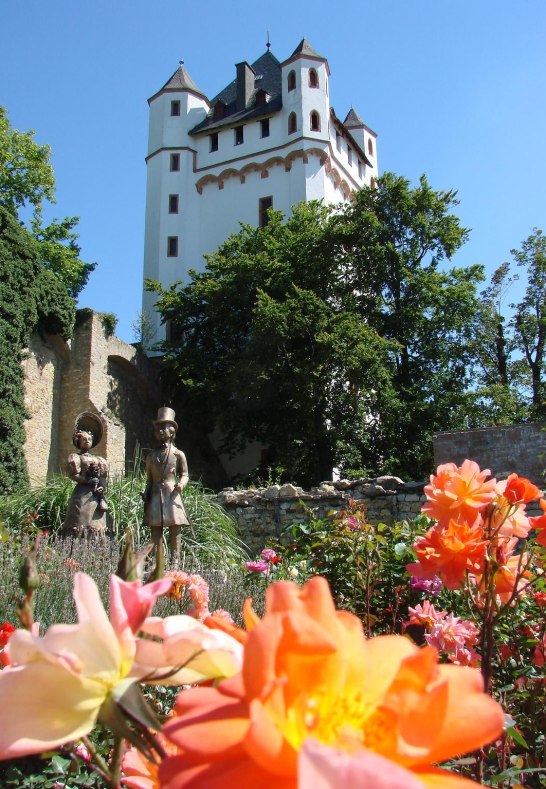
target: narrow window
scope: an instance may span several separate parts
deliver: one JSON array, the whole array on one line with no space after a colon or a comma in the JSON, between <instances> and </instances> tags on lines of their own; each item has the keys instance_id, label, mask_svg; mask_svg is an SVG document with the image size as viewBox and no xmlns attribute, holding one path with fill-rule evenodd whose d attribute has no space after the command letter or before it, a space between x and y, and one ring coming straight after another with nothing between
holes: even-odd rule
<instances>
[{"instance_id":1,"label":"narrow window","mask_svg":"<svg viewBox=\"0 0 546 789\"><path fill-rule=\"evenodd\" d=\"M336 133L336 146L338 153L341 153L341 136L339 132L337 130Z\"/></svg>"},{"instance_id":2,"label":"narrow window","mask_svg":"<svg viewBox=\"0 0 546 789\"><path fill-rule=\"evenodd\" d=\"M319 81L317 71L313 68L312 67L309 71L309 87L314 88L318 88L319 86Z\"/></svg>"},{"instance_id":3,"label":"narrow window","mask_svg":"<svg viewBox=\"0 0 546 789\"><path fill-rule=\"evenodd\" d=\"M176 153L170 155L170 171L172 172L179 171L180 169L180 155Z\"/></svg>"},{"instance_id":4,"label":"narrow window","mask_svg":"<svg viewBox=\"0 0 546 789\"><path fill-rule=\"evenodd\" d=\"M273 200L272 196L267 196L269 197L260 198L259 203L259 227L265 227L269 221L268 210L272 208L273 204Z\"/></svg>"},{"instance_id":5,"label":"narrow window","mask_svg":"<svg viewBox=\"0 0 546 789\"><path fill-rule=\"evenodd\" d=\"M209 135L210 147L210 152L213 152L218 150L218 133L213 133Z\"/></svg>"},{"instance_id":6,"label":"narrow window","mask_svg":"<svg viewBox=\"0 0 546 789\"><path fill-rule=\"evenodd\" d=\"M297 123L296 114L293 112L291 112L288 118L288 134L291 134L296 132L297 128Z\"/></svg>"},{"instance_id":7,"label":"narrow window","mask_svg":"<svg viewBox=\"0 0 546 789\"><path fill-rule=\"evenodd\" d=\"M358 161L358 176L361 180L363 176L363 174L362 162L359 159Z\"/></svg>"},{"instance_id":8,"label":"narrow window","mask_svg":"<svg viewBox=\"0 0 546 789\"><path fill-rule=\"evenodd\" d=\"M373 156L373 144L371 139L369 139L368 142L368 150L369 154Z\"/></svg>"},{"instance_id":9,"label":"narrow window","mask_svg":"<svg viewBox=\"0 0 546 789\"><path fill-rule=\"evenodd\" d=\"M261 129L261 136L262 138L267 137L270 135L269 118L265 118L267 119L263 119L260 121Z\"/></svg>"},{"instance_id":10,"label":"narrow window","mask_svg":"<svg viewBox=\"0 0 546 789\"><path fill-rule=\"evenodd\" d=\"M213 116L215 120L217 120L223 118L226 105L221 101L217 101L214 107Z\"/></svg>"},{"instance_id":11,"label":"narrow window","mask_svg":"<svg viewBox=\"0 0 546 789\"><path fill-rule=\"evenodd\" d=\"M171 116L180 116L180 101L178 100L175 100L171 101Z\"/></svg>"},{"instance_id":12,"label":"narrow window","mask_svg":"<svg viewBox=\"0 0 546 789\"><path fill-rule=\"evenodd\" d=\"M311 131L315 131L316 132L320 131L320 117L318 112L312 111L310 114L310 127Z\"/></svg>"},{"instance_id":13,"label":"narrow window","mask_svg":"<svg viewBox=\"0 0 546 789\"><path fill-rule=\"evenodd\" d=\"M169 194L169 214L178 214L179 210L179 194Z\"/></svg>"},{"instance_id":14,"label":"narrow window","mask_svg":"<svg viewBox=\"0 0 546 789\"><path fill-rule=\"evenodd\" d=\"M288 92L292 91L296 89L296 75L294 70L291 70L288 75L287 82Z\"/></svg>"},{"instance_id":15,"label":"narrow window","mask_svg":"<svg viewBox=\"0 0 546 789\"><path fill-rule=\"evenodd\" d=\"M167 242L168 240L167 247L167 257L178 257L178 236L169 236Z\"/></svg>"},{"instance_id":16,"label":"narrow window","mask_svg":"<svg viewBox=\"0 0 546 789\"><path fill-rule=\"evenodd\" d=\"M347 151L348 153L348 163L350 167L352 164L352 150L349 146Z\"/></svg>"},{"instance_id":17,"label":"narrow window","mask_svg":"<svg viewBox=\"0 0 546 789\"><path fill-rule=\"evenodd\" d=\"M234 144L239 145L243 144L244 140L244 131L243 133L244 126L239 126L234 129L235 140Z\"/></svg>"}]
</instances>

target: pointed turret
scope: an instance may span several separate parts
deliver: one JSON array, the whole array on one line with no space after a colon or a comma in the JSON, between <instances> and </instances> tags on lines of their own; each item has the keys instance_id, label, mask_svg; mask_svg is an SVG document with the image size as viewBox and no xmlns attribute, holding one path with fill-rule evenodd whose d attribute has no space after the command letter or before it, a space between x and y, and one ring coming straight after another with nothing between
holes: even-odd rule
<instances>
[{"instance_id":1,"label":"pointed turret","mask_svg":"<svg viewBox=\"0 0 546 789\"><path fill-rule=\"evenodd\" d=\"M184 91L189 92L208 101L206 94L198 87L186 69L182 60L178 68L157 93L148 100L150 102L164 91Z\"/></svg>"},{"instance_id":2,"label":"pointed turret","mask_svg":"<svg viewBox=\"0 0 546 789\"><path fill-rule=\"evenodd\" d=\"M351 108L345 119L343 123L348 129L363 128L367 125L365 123L356 110L351 105Z\"/></svg>"},{"instance_id":3,"label":"pointed turret","mask_svg":"<svg viewBox=\"0 0 546 789\"><path fill-rule=\"evenodd\" d=\"M306 38L304 37L298 45L290 57L290 59L298 55L301 55L309 57L318 58L323 60L327 60L316 51L310 44Z\"/></svg>"}]
</instances>

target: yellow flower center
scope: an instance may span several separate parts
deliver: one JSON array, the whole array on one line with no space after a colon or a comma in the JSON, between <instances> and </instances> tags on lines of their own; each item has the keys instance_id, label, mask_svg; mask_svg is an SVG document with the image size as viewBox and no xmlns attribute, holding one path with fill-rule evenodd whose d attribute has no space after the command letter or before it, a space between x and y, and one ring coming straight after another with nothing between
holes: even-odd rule
<instances>
[{"instance_id":1,"label":"yellow flower center","mask_svg":"<svg viewBox=\"0 0 546 789\"><path fill-rule=\"evenodd\" d=\"M396 714L384 707L372 707L364 700L361 691L350 691L337 695L318 690L312 695L303 694L297 698L287 712L281 727L285 737L295 750L299 750L304 741L311 736L323 743L352 752L363 747L382 753L388 753L394 749L397 737Z\"/></svg>"}]
</instances>

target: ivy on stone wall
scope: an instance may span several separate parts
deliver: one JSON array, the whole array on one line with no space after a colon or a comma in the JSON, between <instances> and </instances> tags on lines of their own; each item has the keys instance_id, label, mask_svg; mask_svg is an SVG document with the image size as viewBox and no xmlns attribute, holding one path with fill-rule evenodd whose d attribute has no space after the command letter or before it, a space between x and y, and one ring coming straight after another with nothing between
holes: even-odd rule
<instances>
[{"instance_id":1,"label":"ivy on stone wall","mask_svg":"<svg viewBox=\"0 0 546 789\"><path fill-rule=\"evenodd\" d=\"M26 415L24 403L24 377L21 363L32 332L36 331L58 334L65 338L70 336L74 320L75 305L62 281L41 264L35 239L17 220L12 213L0 206L0 493L7 493L28 482L22 447L25 441L24 422Z\"/></svg>"}]
</instances>

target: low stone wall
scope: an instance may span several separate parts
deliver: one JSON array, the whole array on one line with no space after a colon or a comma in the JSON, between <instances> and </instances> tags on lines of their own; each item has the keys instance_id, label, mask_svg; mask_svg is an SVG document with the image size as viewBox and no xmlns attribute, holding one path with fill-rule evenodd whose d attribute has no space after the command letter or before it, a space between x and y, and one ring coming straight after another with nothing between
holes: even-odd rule
<instances>
[{"instance_id":1,"label":"low stone wall","mask_svg":"<svg viewBox=\"0 0 546 789\"><path fill-rule=\"evenodd\" d=\"M389 524L401 520L412 518L419 513L424 500L423 489L425 482L414 482L406 483L397 477L385 476L370 480L366 479L325 482L308 492L293 485L274 485L267 488L243 490L226 488L217 495L217 502L237 521L243 541L250 547L252 553L258 552L263 548L268 537L281 538L285 529L292 524L306 522L307 510L312 509L318 519L333 511L345 509L350 499L366 502L369 521L374 524L382 522Z\"/></svg>"}]
</instances>

